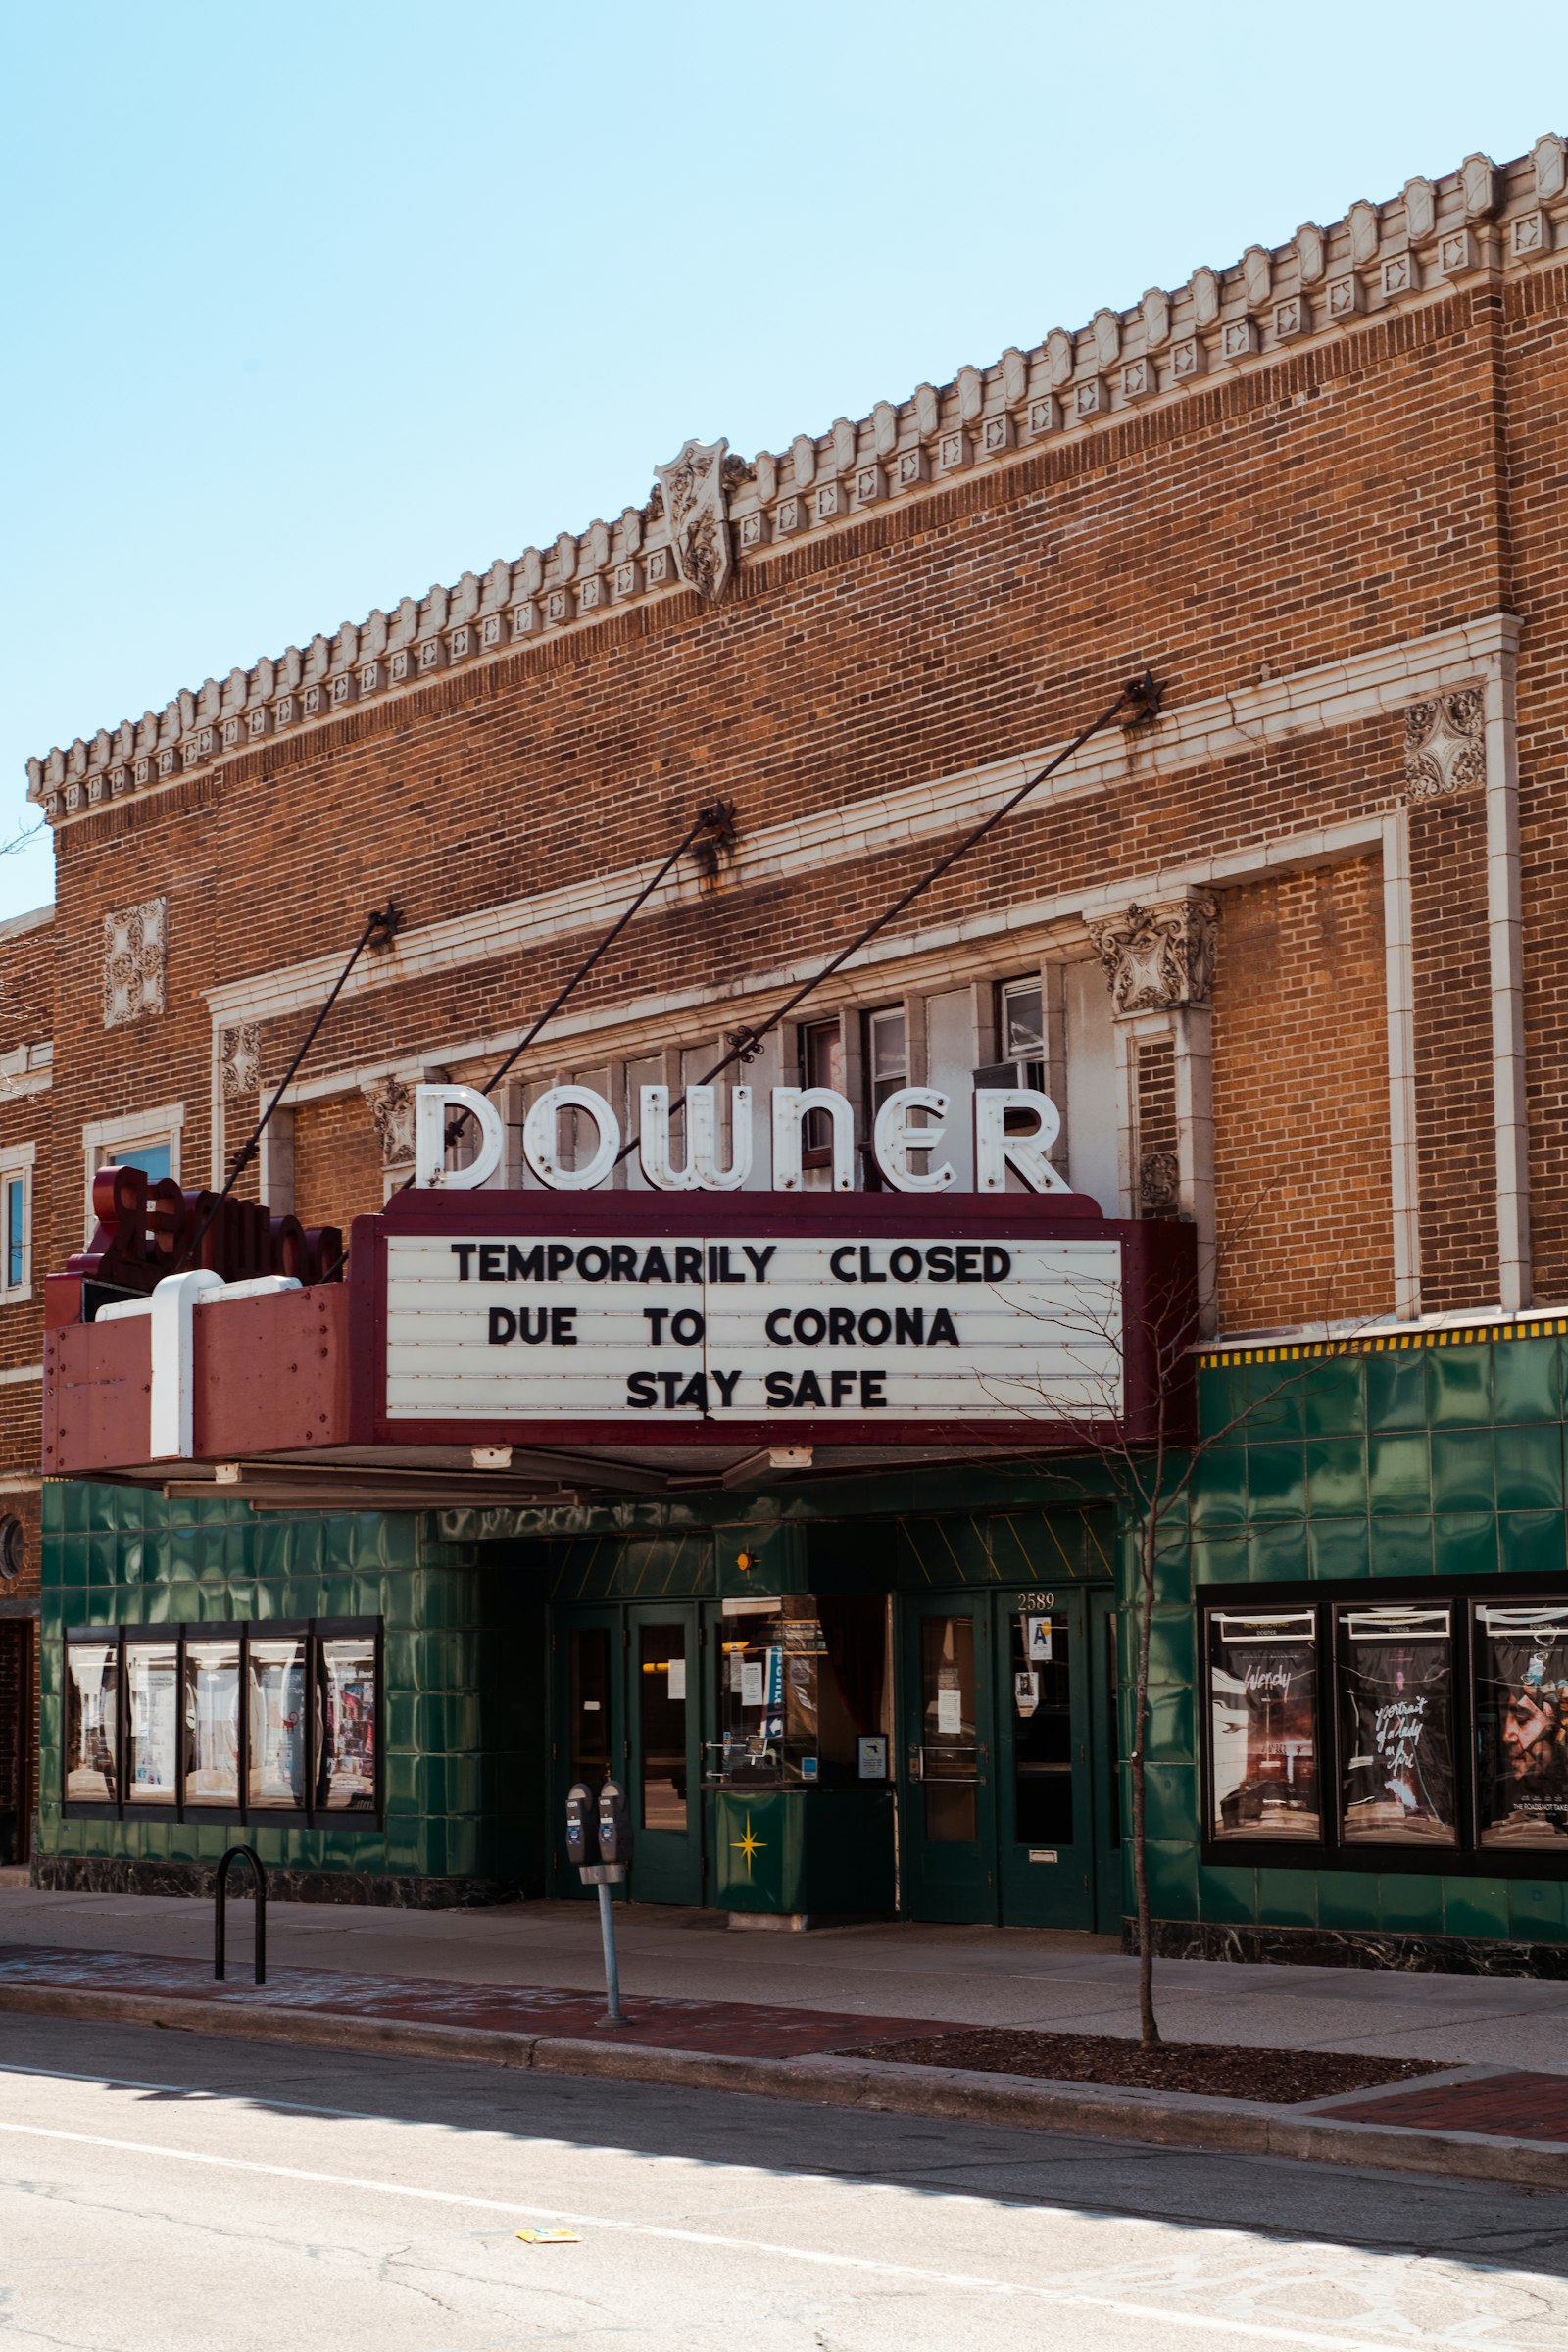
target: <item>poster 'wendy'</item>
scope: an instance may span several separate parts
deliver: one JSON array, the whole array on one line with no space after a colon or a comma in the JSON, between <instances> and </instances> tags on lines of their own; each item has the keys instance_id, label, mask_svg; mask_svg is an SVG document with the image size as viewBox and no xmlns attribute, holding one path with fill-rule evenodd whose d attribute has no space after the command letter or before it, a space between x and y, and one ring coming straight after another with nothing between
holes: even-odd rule
<instances>
[{"instance_id":1,"label":"poster 'wendy'","mask_svg":"<svg viewBox=\"0 0 1568 2352\"><path fill-rule=\"evenodd\" d=\"M1522 1606L1480 1605L1476 1611L1477 1724L1480 1842L1490 1846L1561 1846L1568 1838L1568 1600Z\"/></svg>"}]
</instances>

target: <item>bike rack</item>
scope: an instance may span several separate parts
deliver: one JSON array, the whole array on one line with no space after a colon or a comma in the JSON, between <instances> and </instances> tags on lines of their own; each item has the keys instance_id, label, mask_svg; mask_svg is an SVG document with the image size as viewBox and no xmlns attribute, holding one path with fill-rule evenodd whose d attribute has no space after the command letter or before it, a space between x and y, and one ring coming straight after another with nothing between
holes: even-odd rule
<instances>
[{"instance_id":1,"label":"bike rack","mask_svg":"<svg viewBox=\"0 0 1568 2352\"><path fill-rule=\"evenodd\" d=\"M236 1843L225 1850L217 1868L215 1890L215 1979L223 1980L225 1976L225 1907L228 1872L234 1861L242 1857L252 1865L255 1883L254 1982L259 1984L266 1983L266 1873L257 1851L250 1844Z\"/></svg>"}]
</instances>

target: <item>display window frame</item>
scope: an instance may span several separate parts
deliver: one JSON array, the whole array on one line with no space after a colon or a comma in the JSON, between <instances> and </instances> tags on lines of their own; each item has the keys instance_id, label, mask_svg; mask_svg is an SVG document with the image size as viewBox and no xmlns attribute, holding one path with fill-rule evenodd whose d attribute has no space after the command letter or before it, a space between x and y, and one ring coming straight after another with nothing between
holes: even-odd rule
<instances>
[{"instance_id":1,"label":"display window frame","mask_svg":"<svg viewBox=\"0 0 1568 2352\"><path fill-rule=\"evenodd\" d=\"M1477 1737L1476 1680L1481 1656L1477 1613L1483 1607L1568 1597L1567 1561L1562 1572L1465 1580L1440 1577L1200 1585L1195 1589L1196 1628L1194 1705L1199 1746L1200 1856L1202 1866L1339 1871L1454 1877L1568 1879L1568 1837L1559 1852L1544 1844L1482 1844L1482 1761ZM1454 1841L1347 1838L1343 1830L1346 1746L1339 1665L1341 1613L1386 1606L1448 1607L1451 1611ZM1214 1615L1298 1614L1314 1612L1317 1672L1313 1729L1319 1787L1319 1837L1218 1837L1213 1836L1215 1768L1209 1684L1209 1618Z\"/></svg>"},{"instance_id":2,"label":"display window frame","mask_svg":"<svg viewBox=\"0 0 1568 2352\"><path fill-rule=\"evenodd\" d=\"M74 1799L66 1794L72 1761L63 1724L60 1784L63 1815L77 1820L205 1823L228 1822L255 1828L268 1825L379 1831L384 1820L386 1697L383 1619L334 1617L199 1623L67 1626L62 1642L64 1684L70 1681L69 1653L73 1644L111 1645L118 1651L115 1765L120 1795L115 1801ZM257 1803L251 1800L250 1643L293 1638L304 1642L304 1800L298 1805ZM368 1809L326 1805L319 1788L323 1719L322 1690L324 1644L337 1640L368 1641L374 1647L373 1802ZM186 1796L190 1742L186 1719L187 1644L238 1642L238 1801ZM162 1643L175 1648L175 1801L137 1799L126 1787L130 1733L127 1650Z\"/></svg>"}]
</instances>

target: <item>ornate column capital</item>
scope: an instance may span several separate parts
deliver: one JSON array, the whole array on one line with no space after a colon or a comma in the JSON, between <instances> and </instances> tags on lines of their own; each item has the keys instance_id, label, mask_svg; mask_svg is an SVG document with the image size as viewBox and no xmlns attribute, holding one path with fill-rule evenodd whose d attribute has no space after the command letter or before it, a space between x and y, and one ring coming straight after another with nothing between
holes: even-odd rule
<instances>
[{"instance_id":1,"label":"ornate column capital","mask_svg":"<svg viewBox=\"0 0 1568 2352\"><path fill-rule=\"evenodd\" d=\"M414 1091L394 1074L368 1084L362 1089L370 1107L379 1142L383 1169L389 1171L412 1163L415 1156L415 1118L416 1102Z\"/></svg>"},{"instance_id":2,"label":"ornate column capital","mask_svg":"<svg viewBox=\"0 0 1568 2352\"><path fill-rule=\"evenodd\" d=\"M1190 895L1148 906L1132 904L1123 915L1087 923L1106 976L1116 1016L1209 1004L1213 975L1218 908L1212 897Z\"/></svg>"}]
</instances>

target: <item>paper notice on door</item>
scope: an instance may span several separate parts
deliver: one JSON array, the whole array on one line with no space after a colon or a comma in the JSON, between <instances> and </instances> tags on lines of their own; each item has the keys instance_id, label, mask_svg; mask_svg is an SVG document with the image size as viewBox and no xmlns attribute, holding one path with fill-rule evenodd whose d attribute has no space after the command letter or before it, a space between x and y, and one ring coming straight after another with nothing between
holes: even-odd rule
<instances>
[{"instance_id":1,"label":"paper notice on door","mask_svg":"<svg viewBox=\"0 0 1568 2352\"><path fill-rule=\"evenodd\" d=\"M764 1662L760 1659L744 1661L741 1682L741 1699L744 1707L760 1707L764 1704L765 1694Z\"/></svg>"},{"instance_id":2,"label":"paper notice on door","mask_svg":"<svg viewBox=\"0 0 1568 2352\"><path fill-rule=\"evenodd\" d=\"M1039 1700L1040 1679L1038 1673L1031 1669L1025 1669L1014 1674L1014 1687L1016 1710L1021 1717L1031 1717L1037 1709Z\"/></svg>"},{"instance_id":3,"label":"paper notice on door","mask_svg":"<svg viewBox=\"0 0 1568 2352\"><path fill-rule=\"evenodd\" d=\"M936 1694L937 1706L936 1728L939 1735L957 1735L962 1731L961 1692L955 1689L940 1689Z\"/></svg>"},{"instance_id":4,"label":"paper notice on door","mask_svg":"<svg viewBox=\"0 0 1568 2352\"><path fill-rule=\"evenodd\" d=\"M737 1693L743 1692L745 1664L743 1652L739 1649L732 1649L728 1654L728 1686L731 1691Z\"/></svg>"},{"instance_id":5,"label":"paper notice on door","mask_svg":"<svg viewBox=\"0 0 1568 2352\"><path fill-rule=\"evenodd\" d=\"M1024 1620L1025 1656L1030 1665L1051 1661L1053 1657L1053 1621L1050 1617L1026 1616Z\"/></svg>"},{"instance_id":6,"label":"paper notice on door","mask_svg":"<svg viewBox=\"0 0 1568 2352\"><path fill-rule=\"evenodd\" d=\"M670 1699L684 1701L686 1694L686 1662L684 1658L671 1658L668 1662L667 1692Z\"/></svg>"}]
</instances>

